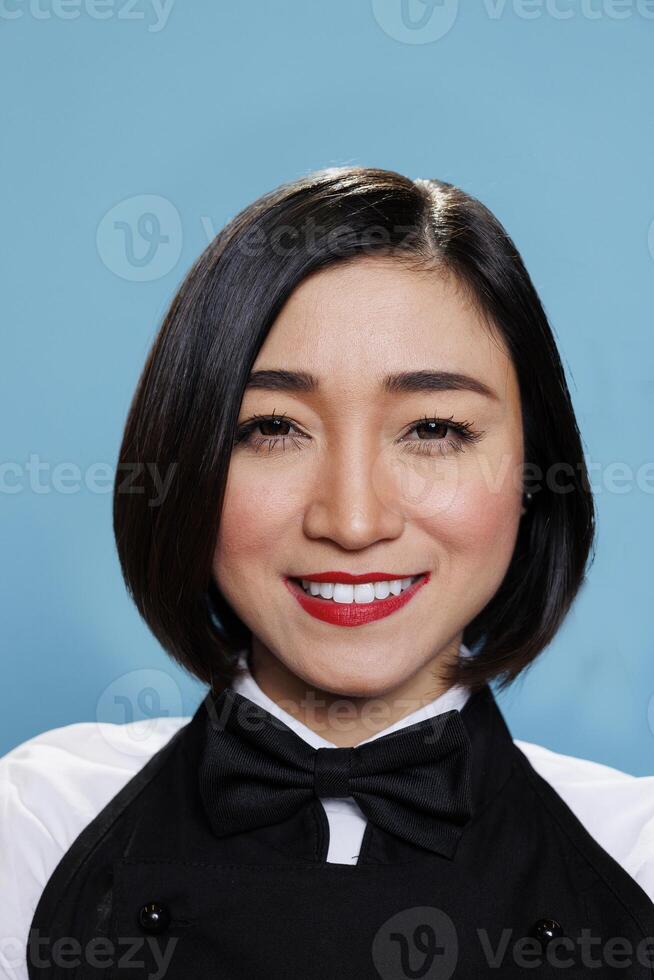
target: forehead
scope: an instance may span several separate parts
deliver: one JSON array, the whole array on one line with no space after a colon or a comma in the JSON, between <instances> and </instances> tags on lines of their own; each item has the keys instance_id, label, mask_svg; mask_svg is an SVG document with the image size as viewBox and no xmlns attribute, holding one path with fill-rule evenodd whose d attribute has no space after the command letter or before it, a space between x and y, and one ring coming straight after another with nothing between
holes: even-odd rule
<instances>
[{"instance_id":1,"label":"forehead","mask_svg":"<svg viewBox=\"0 0 654 980\"><path fill-rule=\"evenodd\" d=\"M493 387L500 397L505 397L513 368L497 331L489 328L455 279L442 270L414 271L393 258L365 256L312 273L294 290L276 319L255 362L253 371L276 369L307 371L321 380L315 397L351 394L378 394L381 379L389 374L429 369L471 375Z\"/></svg>"}]
</instances>

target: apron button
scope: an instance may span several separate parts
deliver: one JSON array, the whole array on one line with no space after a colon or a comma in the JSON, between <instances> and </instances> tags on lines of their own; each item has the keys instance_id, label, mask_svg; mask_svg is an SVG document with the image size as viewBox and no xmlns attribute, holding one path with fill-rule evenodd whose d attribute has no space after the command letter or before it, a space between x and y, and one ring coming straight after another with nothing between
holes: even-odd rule
<instances>
[{"instance_id":1,"label":"apron button","mask_svg":"<svg viewBox=\"0 0 654 980\"><path fill-rule=\"evenodd\" d=\"M149 902L140 909L138 915L138 923L144 931L157 934L163 932L168 926L170 922L170 915L166 907L156 902Z\"/></svg>"},{"instance_id":2,"label":"apron button","mask_svg":"<svg viewBox=\"0 0 654 980\"><path fill-rule=\"evenodd\" d=\"M555 920L551 918L543 918L536 921L532 927L530 935L544 943L547 943L553 939L564 935L561 925Z\"/></svg>"}]
</instances>

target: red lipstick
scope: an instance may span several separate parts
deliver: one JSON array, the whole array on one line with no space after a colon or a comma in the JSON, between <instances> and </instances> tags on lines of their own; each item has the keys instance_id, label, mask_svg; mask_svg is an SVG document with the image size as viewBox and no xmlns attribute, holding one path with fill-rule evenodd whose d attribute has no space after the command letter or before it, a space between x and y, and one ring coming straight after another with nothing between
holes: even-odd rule
<instances>
[{"instance_id":1,"label":"red lipstick","mask_svg":"<svg viewBox=\"0 0 654 980\"><path fill-rule=\"evenodd\" d=\"M305 611L317 619L333 625L352 627L362 625L386 617L406 605L423 585L429 581L430 573L423 573L416 581L398 595L390 595L385 599L377 599L369 603L339 603L306 593L299 582L289 577L284 579L288 589ZM356 585L376 581L398 579L412 577L386 573L366 573L362 575L352 575L340 572L329 572L312 575L302 575L301 578L317 582L330 582Z\"/></svg>"}]
</instances>

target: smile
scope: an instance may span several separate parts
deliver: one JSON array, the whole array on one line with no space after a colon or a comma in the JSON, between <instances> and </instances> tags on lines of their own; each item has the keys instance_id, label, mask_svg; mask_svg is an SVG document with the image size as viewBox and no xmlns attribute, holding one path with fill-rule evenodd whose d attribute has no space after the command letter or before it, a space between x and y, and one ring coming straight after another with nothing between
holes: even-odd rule
<instances>
[{"instance_id":1,"label":"smile","mask_svg":"<svg viewBox=\"0 0 654 980\"><path fill-rule=\"evenodd\" d=\"M394 579L384 579L379 575L372 576L365 582L365 576L338 576L338 578L359 578L357 583L330 580L327 575L315 576L321 580L286 577L285 583L302 608L315 618L334 625L347 626L358 626L387 616L405 606L429 579L430 573L422 573L417 575Z\"/></svg>"}]
</instances>

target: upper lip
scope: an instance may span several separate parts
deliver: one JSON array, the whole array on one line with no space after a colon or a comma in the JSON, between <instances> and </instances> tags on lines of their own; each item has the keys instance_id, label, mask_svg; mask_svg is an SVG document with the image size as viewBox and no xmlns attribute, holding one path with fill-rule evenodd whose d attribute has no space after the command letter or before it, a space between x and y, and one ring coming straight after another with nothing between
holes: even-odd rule
<instances>
[{"instance_id":1,"label":"upper lip","mask_svg":"<svg viewBox=\"0 0 654 980\"><path fill-rule=\"evenodd\" d=\"M382 581L390 581L413 577L418 574L424 573L411 573L407 574L380 572L371 572L355 575L346 572L338 571L327 571L329 572L304 574L300 576L296 576L298 579L309 580L320 583L329 582L354 585Z\"/></svg>"}]
</instances>

